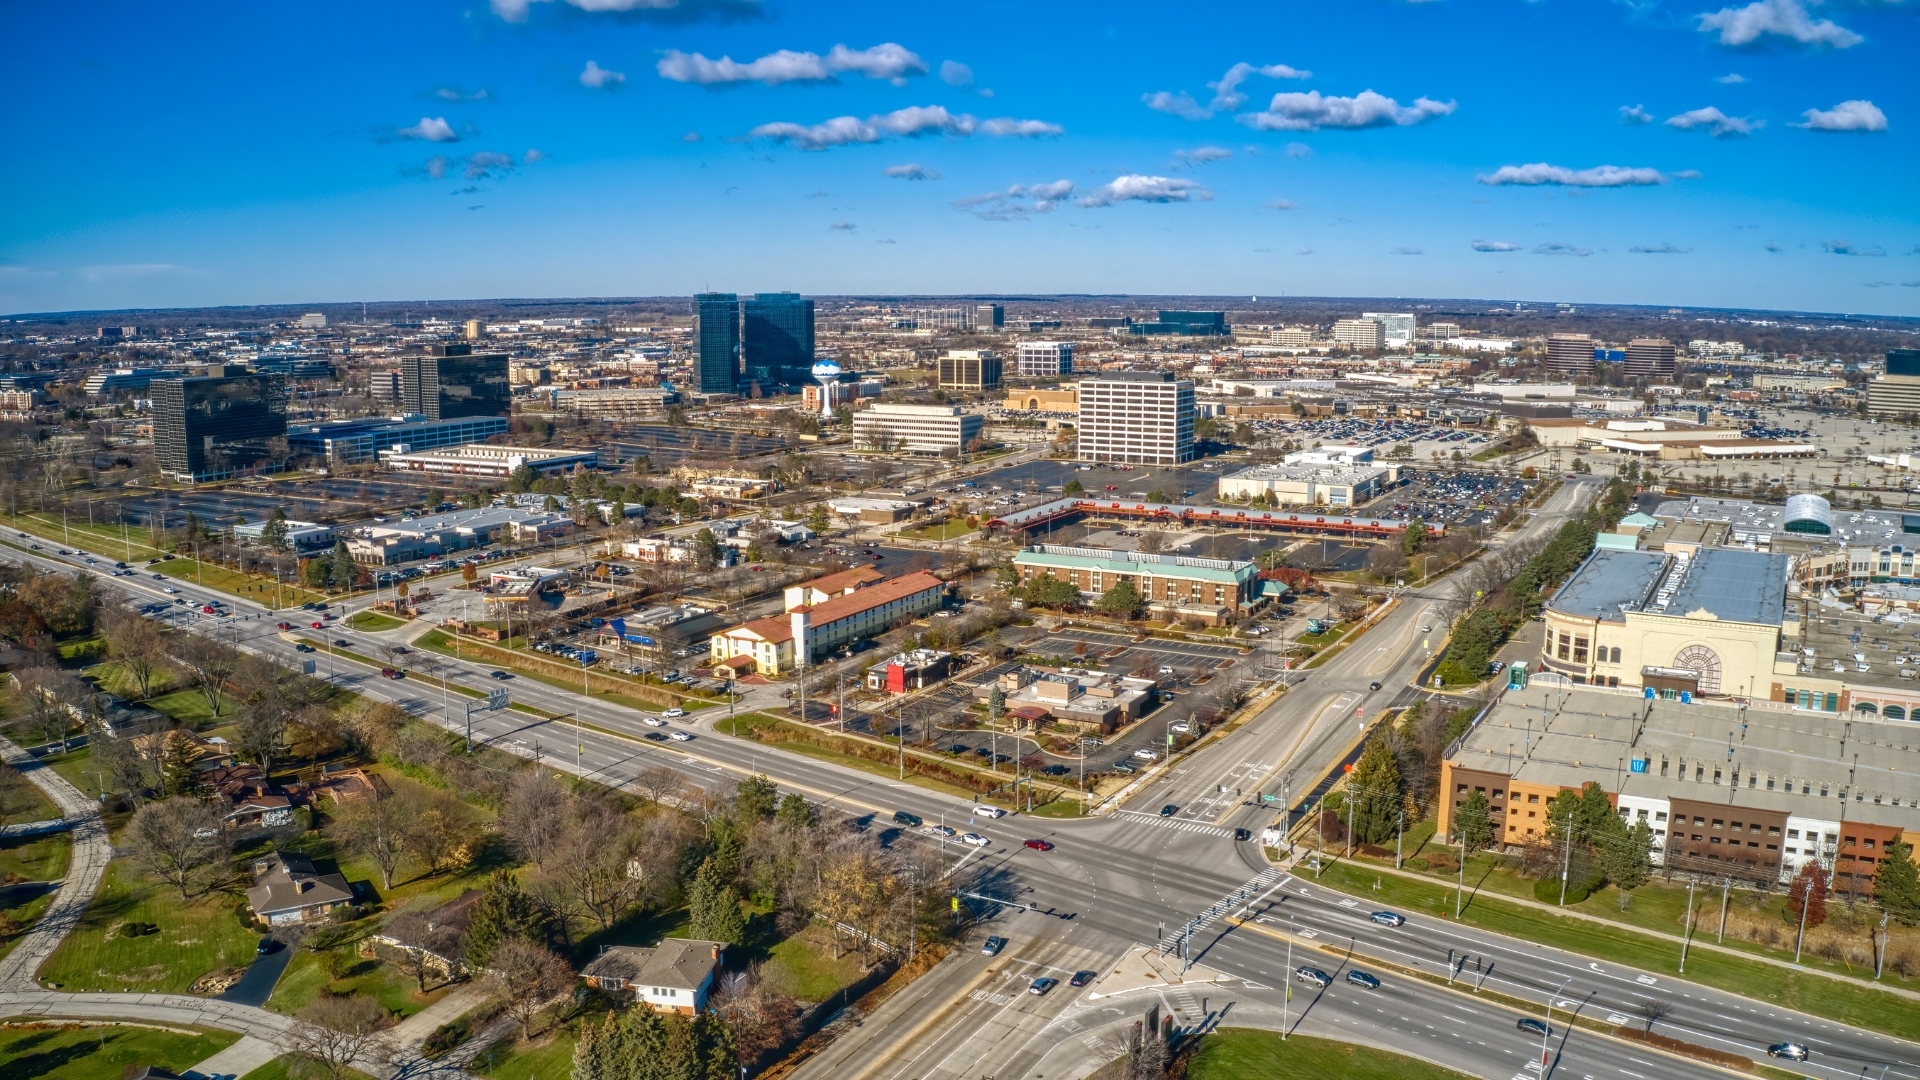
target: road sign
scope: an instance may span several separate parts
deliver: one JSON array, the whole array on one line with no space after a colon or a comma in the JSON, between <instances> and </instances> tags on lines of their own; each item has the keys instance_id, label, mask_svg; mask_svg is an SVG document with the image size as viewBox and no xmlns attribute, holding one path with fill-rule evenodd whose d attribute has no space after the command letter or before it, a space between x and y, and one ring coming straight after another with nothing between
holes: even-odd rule
<instances>
[{"instance_id":1,"label":"road sign","mask_svg":"<svg viewBox=\"0 0 1920 1080\"><path fill-rule=\"evenodd\" d=\"M491 711L497 711L507 708L510 703L510 692L505 688L496 687L489 690L487 708Z\"/></svg>"},{"instance_id":2,"label":"road sign","mask_svg":"<svg viewBox=\"0 0 1920 1080\"><path fill-rule=\"evenodd\" d=\"M310 659L302 660L302 673L310 676L315 674L317 669L316 661Z\"/></svg>"}]
</instances>

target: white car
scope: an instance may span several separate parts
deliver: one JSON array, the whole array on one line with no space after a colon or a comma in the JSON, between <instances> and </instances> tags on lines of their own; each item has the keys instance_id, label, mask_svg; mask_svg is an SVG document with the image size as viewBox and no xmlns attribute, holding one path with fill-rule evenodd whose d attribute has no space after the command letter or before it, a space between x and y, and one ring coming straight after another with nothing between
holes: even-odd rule
<instances>
[{"instance_id":1,"label":"white car","mask_svg":"<svg viewBox=\"0 0 1920 1080\"><path fill-rule=\"evenodd\" d=\"M685 715L685 710L681 708L671 708L663 712L662 716L668 718L677 718Z\"/></svg>"},{"instance_id":2,"label":"white car","mask_svg":"<svg viewBox=\"0 0 1920 1080\"><path fill-rule=\"evenodd\" d=\"M180 590L174 587L168 586L163 588L163 591L168 594L178 594Z\"/></svg>"},{"instance_id":3,"label":"white car","mask_svg":"<svg viewBox=\"0 0 1920 1080\"><path fill-rule=\"evenodd\" d=\"M670 737L677 741L692 741L693 735L685 731L673 731Z\"/></svg>"},{"instance_id":4,"label":"white car","mask_svg":"<svg viewBox=\"0 0 1920 1080\"><path fill-rule=\"evenodd\" d=\"M665 726L667 722L657 717L642 717L642 722L648 726L657 727Z\"/></svg>"},{"instance_id":5,"label":"white car","mask_svg":"<svg viewBox=\"0 0 1920 1080\"><path fill-rule=\"evenodd\" d=\"M959 836L962 842L972 846L981 847L990 847L991 841L987 838L978 834L969 832Z\"/></svg>"},{"instance_id":6,"label":"white car","mask_svg":"<svg viewBox=\"0 0 1920 1080\"><path fill-rule=\"evenodd\" d=\"M992 819L997 819L1007 814L1004 809L989 805L981 804L974 807L973 812L974 816L982 816Z\"/></svg>"},{"instance_id":7,"label":"white car","mask_svg":"<svg viewBox=\"0 0 1920 1080\"><path fill-rule=\"evenodd\" d=\"M1150 761L1158 759L1155 751L1143 748L1134 751L1133 756L1138 759Z\"/></svg>"}]
</instances>

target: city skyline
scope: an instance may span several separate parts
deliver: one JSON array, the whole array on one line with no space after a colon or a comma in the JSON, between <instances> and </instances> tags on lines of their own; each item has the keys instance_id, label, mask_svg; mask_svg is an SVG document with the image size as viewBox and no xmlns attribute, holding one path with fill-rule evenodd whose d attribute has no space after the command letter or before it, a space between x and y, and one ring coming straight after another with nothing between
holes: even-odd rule
<instances>
[{"instance_id":1,"label":"city skyline","mask_svg":"<svg viewBox=\"0 0 1920 1080\"><path fill-rule=\"evenodd\" d=\"M1775 0L1636 5L1361 4L1220 13L1244 46L1201 34L1166 35L1160 10L1108 8L1102 20L1053 10L554 2L302 13L233 7L187 23L125 4L84 20L59 10L14 14L15 33L44 43L7 72L18 150L3 184L15 211L0 233L0 310L11 312L492 296L626 296L793 289L806 295L1062 293L1555 297L1581 302L1920 314L1920 215L1908 181L1920 159L1906 126L1917 96L1895 60L1920 40L1913 12L1896 6ZM244 65L264 41L279 61L263 74Z\"/></svg>"}]
</instances>

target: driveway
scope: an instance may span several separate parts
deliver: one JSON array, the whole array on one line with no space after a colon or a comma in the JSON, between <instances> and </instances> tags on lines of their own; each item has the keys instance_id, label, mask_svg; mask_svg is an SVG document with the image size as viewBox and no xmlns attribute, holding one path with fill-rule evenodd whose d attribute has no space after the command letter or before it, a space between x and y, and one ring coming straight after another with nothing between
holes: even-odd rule
<instances>
[{"instance_id":1,"label":"driveway","mask_svg":"<svg viewBox=\"0 0 1920 1080\"><path fill-rule=\"evenodd\" d=\"M289 963L298 947L297 943L283 943L276 951L256 957L239 981L217 996L216 1000L254 1007L263 1007L270 996L278 979Z\"/></svg>"}]
</instances>

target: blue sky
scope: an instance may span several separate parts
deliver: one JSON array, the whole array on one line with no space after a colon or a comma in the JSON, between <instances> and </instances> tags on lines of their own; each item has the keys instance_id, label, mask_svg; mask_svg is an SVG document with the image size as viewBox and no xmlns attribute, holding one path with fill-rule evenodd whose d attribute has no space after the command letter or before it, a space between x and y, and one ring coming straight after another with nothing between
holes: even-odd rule
<instances>
[{"instance_id":1,"label":"blue sky","mask_svg":"<svg viewBox=\"0 0 1920 1080\"><path fill-rule=\"evenodd\" d=\"M9 152L0 173L0 311L431 298L684 294L704 289L820 293L1090 292L1482 297L1920 314L1919 2L1465 0L1223 4L843 3L773 0L528 0L161 5L110 1L85 5L9 5L0 23L14 47L0 77Z\"/></svg>"}]
</instances>

